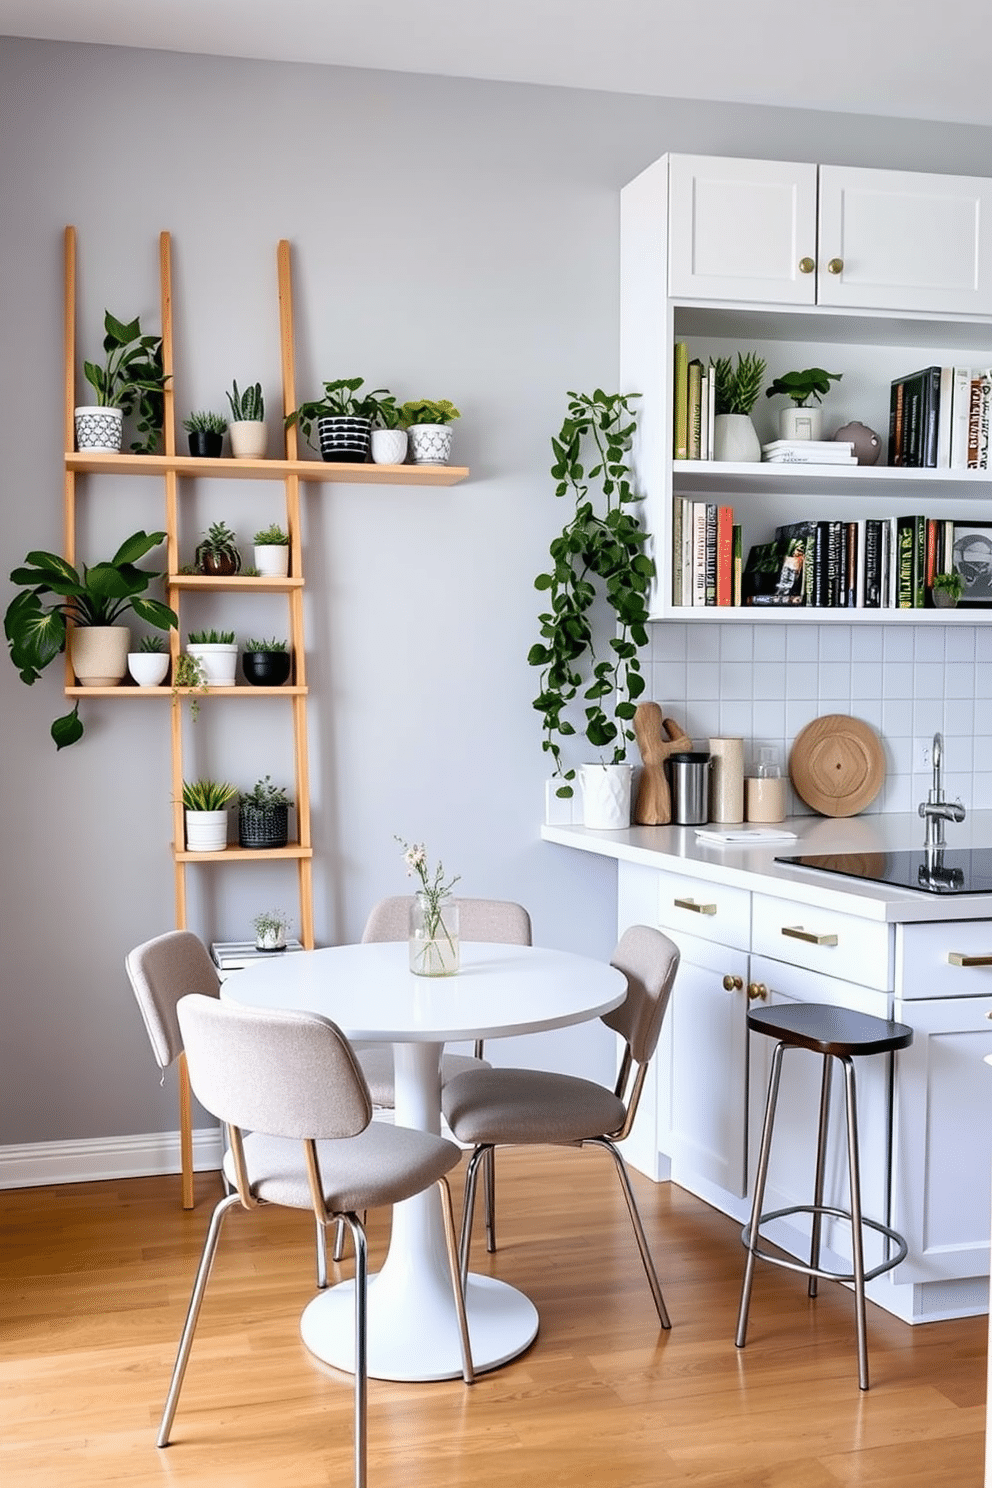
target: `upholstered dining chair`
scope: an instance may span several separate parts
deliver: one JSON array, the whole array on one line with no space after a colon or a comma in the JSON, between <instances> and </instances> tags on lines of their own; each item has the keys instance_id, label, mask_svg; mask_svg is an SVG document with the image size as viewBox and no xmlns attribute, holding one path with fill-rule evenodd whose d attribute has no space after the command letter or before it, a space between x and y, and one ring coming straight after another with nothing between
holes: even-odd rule
<instances>
[{"instance_id":1,"label":"upholstered dining chair","mask_svg":"<svg viewBox=\"0 0 992 1488\"><path fill-rule=\"evenodd\" d=\"M436 1185L440 1191L450 1275L460 1333L463 1378L470 1384L474 1375L448 1175L462 1156L456 1144L427 1132L372 1122L372 1098L348 1040L333 1022L315 1013L244 1008L195 994L179 1000L177 1011L193 1091L204 1107L226 1124L230 1140L224 1168L234 1191L217 1202L207 1232L157 1438L159 1448L168 1444L202 1302L225 1218L237 1204L250 1211L267 1204L312 1211L322 1230L340 1218L351 1231L356 1257L355 1293L354 1480L356 1488L366 1488L367 1462L367 1239L357 1211L392 1205Z\"/></svg>"},{"instance_id":2,"label":"upholstered dining chair","mask_svg":"<svg viewBox=\"0 0 992 1488\"><path fill-rule=\"evenodd\" d=\"M613 1159L628 1208L643 1265L661 1325L667 1330L671 1325L627 1170L617 1143L629 1135L651 1058L655 1052L679 962L679 949L665 934L641 924L624 932L610 961L625 974L629 990L621 1006L602 1017L602 1021L626 1041L614 1090L571 1074L507 1068L474 1070L457 1075L442 1088L442 1109L454 1138L474 1148L467 1170L460 1247L463 1280L467 1275L478 1167L497 1145L542 1145L595 1146L605 1149Z\"/></svg>"}]
</instances>

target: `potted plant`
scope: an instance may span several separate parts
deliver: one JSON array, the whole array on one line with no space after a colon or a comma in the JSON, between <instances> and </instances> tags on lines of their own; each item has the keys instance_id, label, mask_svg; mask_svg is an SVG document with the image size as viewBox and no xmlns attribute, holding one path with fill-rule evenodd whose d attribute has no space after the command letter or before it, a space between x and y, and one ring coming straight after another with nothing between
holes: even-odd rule
<instances>
[{"instance_id":1,"label":"potted plant","mask_svg":"<svg viewBox=\"0 0 992 1488\"><path fill-rule=\"evenodd\" d=\"M12 661L23 681L30 686L57 655L64 652L68 635L73 669L81 686L113 686L126 675L131 633L115 622L130 609L146 623L163 630L179 625L176 613L164 603L144 596L152 580L161 574L137 566L137 561L163 541L166 533L138 531L127 538L110 560L76 570L62 556L39 550L28 552L24 566L15 569L9 577L20 589L5 613L4 627ZM51 732L58 749L76 742L84 734L77 703L70 713L54 721ZM55 596L44 603L44 595Z\"/></svg>"},{"instance_id":2,"label":"potted plant","mask_svg":"<svg viewBox=\"0 0 992 1488\"><path fill-rule=\"evenodd\" d=\"M238 651L234 632L211 629L190 632L187 641L187 653L199 662L205 683L211 687L235 686Z\"/></svg>"},{"instance_id":3,"label":"potted plant","mask_svg":"<svg viewBox=\"0 0 992 1488\"><path fill-rule=\"evenodd\" d=\"M287 640L269 639L247 639L242 659L242 667L246 681L253 686L281 686L289 678L291 667L291 654L288 649Z\"/></svg>"},{"instance_id":4,"label":"potted plant","mask_svg":"<svg viewBox=\"0 0 992 1488\"><path fill-rule=\"evenodd\" d=\"M405 402L400 409L400 419L409 432L411 458L414 464L447 464L450 457L452 441L451 422L461 416L459 410L448 400L417 399Z\"/></svg>"},{"instance_id":5,"label":"potted plant","mask_svg":"<svg viewBox=\"0 0 992 1488\"><path fill-rule=\"evenodd\" d=\"M552 759L558 797L572 797L576 769L563 761L562 741L580 732L599 759L599 764L586 769L586 805L592 815L591 795L598 784L618 786L617 824L628 825L631 766L626 763L636 699L645 691L638 653L647 643L648 597L655 566L645 550L647 537L630 508L641 499L632 489L627 458L636 419L630 406L637 394L607 394L598 388L591 396L569 392L568 410L559 433L553 437L555 496L569 497L572 511L560 535L550 543L551 570L537 576L534 586L548 598L549 608L539 616L541 640L528 652L528 664L540 668L540 692L533 705L542 717L543 749ZM596 604L604 605L613 627L608 643L597 640ZM571 716L581 697L585 717L577 728Z\"/></svg>"},{"instance_id":6,"label":"potted plant","mask_svg":"<svg viewBox=\"0 0 992 1488\"><path fill-rule=\"evenodd\" d=\"M286 428L297 424L311 447L318 448L324 461L362 463L369 457L372 422L383 418L385 410L395 406L395 398L384 388L363 394L359 392L364 380L357 377L324 382L324 394L321 399L305 402L286 417ZM316 423L319 446L314 446L310 435Z\"/></svg>"},{"instance_id":7,"label":"potted plant","mask_svg":"<svg viewBox=\"0 0 992 1488\"><path fill-rule=\"evenodd\" d=\"M786 395L792 402L792 407L782 409L779 414L780 438L796 440L819 440L822 432L822 409L810 407L810 400L815 398L817 404L829 392L830 382L840 380L843 374L830 373L821 368L815 367L799 371L793 371L775 379L766 390L766 396Z\"/></svg>"},{"instance_id":8,"label":"potted plant","mask_svg":"<svg viewBox=\"0 0 992 1488\"><path fill-rule=\"evenodd\" d=\"M736 368L728 356L713 359L715 395L714 456L716 460L761 461L760 443L750 416L761 390L766 364L756 353L738 353Z\"/></svg>"},{"instance_id":9,"label":"potted plant","mask_svg":"<svg viewBox=\"0 0 992 1488\"><path fill-rule=\"evenodd\" d=\"M266 952L281 951L286 950L286 937L293 924L292 916L283 911L270 910L261 912L254 917L252 922L255 933L255 949Z\"/></svg>"},{"instance_id":10,"label":"potted plant","mask_svg":"<svg viewBox=\"0 0 992 1488\"><path fill-rule=\"evenodd\" d=\"M84 376L97 392L96 405L81 405L73 411L78 450L120 452L123 441L123 417L137 409L139 419L135 432L144 437L131 444L131 451L151 454L156 448L164 417L164 386L169 379L163 368L161 337L141 334L140 317L124 324L107 311L105 315L104 364L84 361Z\"/></svg>"},{"instance_id":11,"label":"potted plant","mask_svg":"<svg viewBox=\"0 0 992 1488\"><path fill-rule=\"evenodd\" d=\"M285 790L272 784L270 775L256 782L252 790L239 794L239 841L242 848L267 849L285 847L288 839L288 809L293 804Z\"/></svg>"},{"instance_id":12,"label":"potted plant","mask_svg":"<svg viewBox=\"0 0 992 1488\"><path fill-rule=\"evenodd\" d=\"M403 422L402 414L393 397L381 400L374 416L371 434L371 456L373 463L401 465L406 461L408 445L408 434Z\"/></svg>"},{"instance_id":13,"label":"potted plant","mask_svg":"<svg viewBox=\"0 0 992 1488\"><path fill-rule=\"evenodd\" d=\"M156 686L163 682L169 668L169 657L164 638L158 634L142 636L137 652L127 652L127 664L131 677L138 686L145 687Z\"/></svg>"},{"instance_id":14,"label":"potted plant","mask_svg":"<svg viewBox=\"0 0 992 1488\"><path fill-rule=\"evenodd\" d=\"M276 522L254 533L254 567L260 576L287 577L289 570L289 535Z\"/></svg>"},{"instance_id":15,"label":"potted plant","mask_svg":"<svg viewBox=\"0 0 992 1488\"><path fill-rule=\"evenodd\" d=\"M240 572L242 563L234 532L223 522L215 522L209 526L206 534L195 549L194 564L197 571L203 574L214 576L230 576Z\"/></svg>"},{"instance_id":16,"label":"potted plant","mask_svg":"<svg viewBox=\"0 0 992 1488\"><path fill-rule=\"evenodd\" d=\"M195 723L198 717L200 702L198 694L206 694L209 689L202 663L198 656L182 653L177 660L173 675L171 694L173 707L178 703L181 693L185 690L189 692L191 720Z\"/></svg>"},{"instance_id":17,"label":"potted plant","mask_svg":"<svg viewBox=\"0 0 992 1488\"><path fill-rule=\"evenodd\" d=\"M242 393L235 380L227 396L231 411L231 418L228 427L232 455L236 458L264 458L266 453L266 432L264 422L264 399L260 382L245 388Z\"/></svg>"},{"instance_id":18,"label":"potted plant","mask_svg":"<svg viewBox=\"0 0 992 1488\"><path fill-rule=\"evenodd\" d=\"M934 606L942 608L956 607L963 590L963 583L961 575L955 571L935 574L932 583L932 595Z\"/></svg>"},{"instance_id":19,"label":"potted plant","mask_svg":"<svg viewBox=\"0 0 992 1488\"><path fill-rule=\"evenodd\" d=\"M227 847L228 806L237 793L237 786L204 778L190 782L183 781L182 796L185 815L186 847L188 851L222 851Z\"/></svg>"},{"instance_id":20,"label":"potted plant","mask_svg":"<svg viewBox=\"0 0 992 1488\"><path fill-rule=\"evenodd\" d=\"M221 455L223 447L223 435L227 428L227 421L220 415L210 411L195 411L183 420L183 428L187 431L189 449L191 456L216 458Z\"/></svg>"}]
</instances>

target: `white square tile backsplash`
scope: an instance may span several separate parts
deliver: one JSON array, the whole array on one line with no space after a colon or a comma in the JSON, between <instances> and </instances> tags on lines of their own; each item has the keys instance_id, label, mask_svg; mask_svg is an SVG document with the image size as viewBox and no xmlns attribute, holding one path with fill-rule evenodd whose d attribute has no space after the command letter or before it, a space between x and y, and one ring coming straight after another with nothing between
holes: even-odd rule
<instances>
[{"instance_id":1,"label":"white square tile backsplash","mask_svg":"<svg viewBox=\"0 0 992 1488\"><path fill-rule=\"evenodd\" d=\"M931 784L931 770L923 761L935 731L943 732L945 747L945 786L950 797L960 796L967 809L992 809L992 626L836 626L660 623L652 625L645 669L653 698L703 748L710 735L743 735L748 769L757 742L779 744L784 763L798 731L818 715L835 712L850 714L872 724L884 740L887 763L887 781L870 812L913 811ZM789 813L806 813L809 809L790 791Z\"/></svg>"}]
</instances>

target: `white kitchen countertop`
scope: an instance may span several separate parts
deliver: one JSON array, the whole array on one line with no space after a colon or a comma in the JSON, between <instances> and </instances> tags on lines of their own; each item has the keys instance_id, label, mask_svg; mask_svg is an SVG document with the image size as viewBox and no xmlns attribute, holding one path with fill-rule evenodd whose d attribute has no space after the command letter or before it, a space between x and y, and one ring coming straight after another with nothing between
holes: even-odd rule
<instances>
[{"instance_id":1,"label":"white kitchen countertop","mask_svg":"<svg viewBox=\"0 0 992 1488\"><path fill-rule=\"evenodd\" d=\"M775 855L861 853L922 849L926 824L916 813L863 815L849 818L793 817L780 825L796 833L796 839L755 845L719 844L698 840L694 826L637 826L616 832L576 826L542 826L541 835L544 841L629 863L681 874L704 881L723 883L886 922L899 923L992 918L992 894L950 895L896 888L775 862ZM992 811L969 811L963 824L946 823L946 846L950 850L992 846Z\"/></svg>"}]
</instances>

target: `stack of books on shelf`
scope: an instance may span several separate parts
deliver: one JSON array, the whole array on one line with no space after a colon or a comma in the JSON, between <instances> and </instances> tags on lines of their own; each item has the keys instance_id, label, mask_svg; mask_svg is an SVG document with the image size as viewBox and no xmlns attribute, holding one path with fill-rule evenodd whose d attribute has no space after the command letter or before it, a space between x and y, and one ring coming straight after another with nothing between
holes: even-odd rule
<instances>
[{"instance_id":1,"label":"stack of books on shelf","mask_svg":"<svg viewBox=\"0 0 992 1488\"><path fill-rule=\"evenodd\" d=\"M673 606L732 606L741 604L742 550L742 528L734 523L733 507L675 496L673 511Z\"/></svg>"},{"instance_id":2,"label":"stack of books on shelf","mask_svg":"<svg viewBox=\"0 0 992 1488\"><path fill-rule=\"evenodd\" d=\"M806 465L810 464L857 465L853 443L843 441L795 440L780 439L762 445L762 458L764 462Z\"/></svg>"},{"instance_id":3,"label":"stack of books on shelf","mask_svg":"<svg viewBox=\"0 0 992 1488\"><path fill-rule=\"evenodd\" d=\"M676 460L711 460L714 456L713 440L715 412L715 375L712 363L707 369L698 358L689 359L687 343L680 342L675 344L674 359L674 436L673 455Z\"/></svg>"},{"instance_id":4,"label":"stack of books on shelf","mask_svg":"<svg viewBox=\"0 0 992 1488\"><path fill-rule=\"evenodd\" d=\"M992 368L981 369L931 366L891 382L888 463L891 467L961 469L990 469L989 436L992 419Z\"/></svg>"},{"instance_id":5,"label":"stack of books on shelf","mask_svg":"<svg viewBox=\"0 0 992 1488\"><path fill-rule=\"evenodd\" d=\"M215 965L222 974L243 968L257 960L265 960L284 954L283 950L275 951L259 950L253 941L241 942L215 942L211 944L211 955ZM303 947L298 939L287 939L285 952L302 951Z\"/></svg>"}]
</instances>

